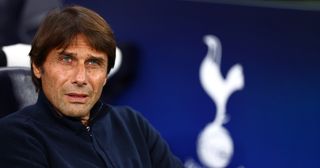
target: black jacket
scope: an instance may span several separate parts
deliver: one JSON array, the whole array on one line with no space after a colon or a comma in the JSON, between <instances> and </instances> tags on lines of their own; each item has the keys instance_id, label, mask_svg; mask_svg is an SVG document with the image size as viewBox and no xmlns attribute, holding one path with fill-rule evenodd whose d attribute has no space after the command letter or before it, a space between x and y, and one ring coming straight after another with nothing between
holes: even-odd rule
<instances>
[{"instance_id":1,"label":"black jacket","mask_svg":"<svg viewBox=\"0 0 320 168\"><path fill-rule=\"evenodd\" d=\"M85 127L78 119L59 116L41 92L39 98L36 104L25 108L1 119L0 120L0 167L13 168L17 167L26 168L109 168L128 168L132 167L137 168L151 167L176 168L183 167L181 162L171 153L168 146L155 129L138 113L127 107L114 107L98 102L91 112L90 127Z\"/></svg>"}]
</instances>

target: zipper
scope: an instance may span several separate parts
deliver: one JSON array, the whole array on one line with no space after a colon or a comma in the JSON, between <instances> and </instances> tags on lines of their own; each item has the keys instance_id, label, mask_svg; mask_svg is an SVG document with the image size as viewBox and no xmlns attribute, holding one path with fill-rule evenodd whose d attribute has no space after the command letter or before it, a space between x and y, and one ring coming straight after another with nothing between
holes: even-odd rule
<instances>
[{"instance_id":1,"label":"zipper","mask_svg":"<svg viewBox=\"0 0 320 168\"><path fill-rule=\"evenodd\" d=\"M104 162L107 168L108 167L114 167L110 165L112 165L112 164L109 157L105 155L105 154L101 148L98 144L91 130L91 127L90 126L86 126L85 128L87 132L91 138L91 142L94 144L92 144L94 148L97 153L101 158Z\"/></svg>"},{"instance_id":2,"label":"zipper","mask_svg":"<svg viewBox=\"0 0 320 168\"><path fill-rule=\"evenodd\" d=\"M90 126L86 126L86 131L88 132L90 137L92 137L92 134L90 130L91 130L91 127Z\"/></svg>"}]
</instances>

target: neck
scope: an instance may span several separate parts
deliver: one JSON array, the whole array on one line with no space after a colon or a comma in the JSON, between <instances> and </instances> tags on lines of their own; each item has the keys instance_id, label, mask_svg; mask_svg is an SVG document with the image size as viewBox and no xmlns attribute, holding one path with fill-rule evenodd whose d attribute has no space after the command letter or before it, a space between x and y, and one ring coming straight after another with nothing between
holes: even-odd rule
<instances>
[{"instance_id":1,"label":"neck","mask_svg":"<svg viewBox=\"0 0 320 168\"><path fill-rule=\"evenodd\" d=\"M85 118L81 118L81 122L84 126L88 126L89 124L89 117L83 117Z\"/></svg>"}]
</instances>

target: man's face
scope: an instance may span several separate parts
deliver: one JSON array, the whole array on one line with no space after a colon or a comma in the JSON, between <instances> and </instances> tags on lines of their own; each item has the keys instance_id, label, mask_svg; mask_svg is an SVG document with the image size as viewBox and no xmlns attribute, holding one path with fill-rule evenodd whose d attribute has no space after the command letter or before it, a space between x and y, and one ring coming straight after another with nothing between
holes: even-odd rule
<instances>
[{"instance_id":1,"label":"man's face","mask_svg":"<svg viewBox=\"0 0 320 168\"><path fill-rule=\"evenodd\" d=\"M107 55L90 47L85 36L83 35L78 35L73 41L65 50L61 49L54 49L50 51L42 67L37 67L33 65L35 76L41 79L43 92L56 109L65 116L74 117L78 117L84 120L89 119L91 109L98 100L100 98L103 87L107 80Z\"/></svg>"}]
</instances>

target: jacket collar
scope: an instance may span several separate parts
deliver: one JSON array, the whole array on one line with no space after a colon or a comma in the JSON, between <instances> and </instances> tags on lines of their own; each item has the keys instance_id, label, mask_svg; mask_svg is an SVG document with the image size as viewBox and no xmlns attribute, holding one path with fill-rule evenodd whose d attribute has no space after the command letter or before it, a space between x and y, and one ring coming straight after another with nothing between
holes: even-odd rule
<instances>
[{"instance_id":1,"label":"jacket collar","mask_svg":"<svg viewBox=\"0 0 320 168\"><path fill-rule=\"evenodd\" d=\"M77 132L85 130L85 127L81 122L79 118L71 117L66 116L61 113L59 113L55 107L51 104L45 95L42 90L39 93L38 99L36 105L37 106L41 108L42 113L45 113L48 117L53 119L55 124L60 124L65 126ZM104 115L106 114L105 110L102 110L107 107L101 100L98 100L98 101L93 107L90 112L89 125L89 126L93 125L96 121Z\"/></svg>"}]
</instances>

